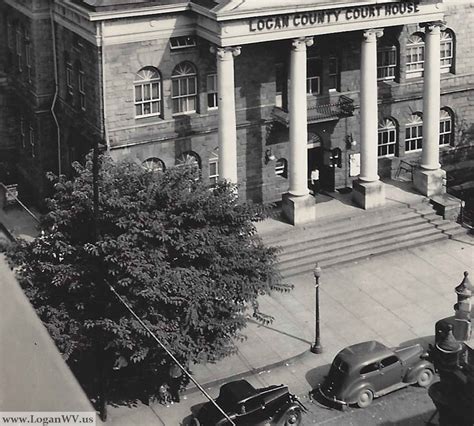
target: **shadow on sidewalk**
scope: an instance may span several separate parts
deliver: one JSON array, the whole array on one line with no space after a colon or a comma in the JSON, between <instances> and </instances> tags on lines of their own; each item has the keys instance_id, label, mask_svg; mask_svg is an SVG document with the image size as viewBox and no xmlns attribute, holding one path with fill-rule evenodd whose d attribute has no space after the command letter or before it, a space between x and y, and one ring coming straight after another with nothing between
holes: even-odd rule
<instances>
[{"instance_id":1,"label":"shadow on sidewalk","mask_svg":"<svg viewBox=\"0 0 474 426\"><path fill-rule=\"evenodd\" d=\"M248 322L251 323L255 324L259 327L262 327L276 332L296 340L300 341L309 345L311 345L312 342L302 338L283 331L275 328L268 325L263 324L257 321L250 318L249 317Z\"/></svg>"}]
</instances>

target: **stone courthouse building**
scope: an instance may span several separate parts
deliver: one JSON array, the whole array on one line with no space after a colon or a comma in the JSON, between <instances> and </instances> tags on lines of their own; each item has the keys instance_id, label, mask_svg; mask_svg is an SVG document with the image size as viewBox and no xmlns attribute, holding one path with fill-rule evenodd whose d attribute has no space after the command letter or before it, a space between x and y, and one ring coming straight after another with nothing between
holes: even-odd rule
<instances>
[{"instance_id":1,"label":"stone courthouse building","mask_svg":"<svg viewBox=\"0 0 474 426\"><path fill-rule=\"evenodd\" d=\"M80 160L97 141L103 143L114 159L129 158L154 171L185 163L199 168L203 179L211 185L221 178L237 183L240 199L266 202L282 200L283 211L294 224L311 219L315 207L314 190L332 191L352 188L353 201L366 209L384 204L384 186L381 179L407 174L418 191L428 196L445 192L446 174L442 167L456 165L474 156L472 143L465 134L474 121L474 52L473 41L474 2L463 0L16 0L0 0L2 32L0 49L4 83L0 90L2 119L0 153L14 159L19 185L42 195L45 171L69 173L71 161Z\"/></svg>"}]
</instances>

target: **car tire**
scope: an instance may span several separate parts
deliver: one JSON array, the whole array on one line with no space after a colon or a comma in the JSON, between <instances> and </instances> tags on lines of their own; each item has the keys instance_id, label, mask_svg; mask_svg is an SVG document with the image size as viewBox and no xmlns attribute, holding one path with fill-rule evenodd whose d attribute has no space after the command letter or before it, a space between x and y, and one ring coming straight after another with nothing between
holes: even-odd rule
<instances>
[{"instance_id":1,"label":"car tire","mask_svg":"<svg viewBox=\"0 0 474 426\"><path fill-rule=\"evenodd\" d=\"M200 426L201 424L199 420L195 417L194 417L190 420L189 425L190 426Z\"/></svg>"},{"instance_id":2,"label":"car tire","mask_svg":"<svg viewBox=\"0 0 474 426\"><path fill-rule=\"evenodd\" d=\"M280 424L283 426L297 426L301 425L302 419L302 413L300 409L294 407L286 411L282 417L282 420Z\"/></svg>"},{"instance_id":3,"label":"car tire","mask_svg":"<svg viewBox=\"0 0 474 426\"><path fill-rule=\"evenodd\" d=\"M356 403L359 408L365 408L369 406L372 403L373 399L373 392L369 389L362 389L364 390L360 391Z\"/></svg>"},{"instance_id":4,"label":"car tire","mask_svg":"<svg viewBox=\"0 0 474 426\"><path fill-rule=\"evenodd\" d=\"M418 373L417 378L417 382L418 386L425 388L426 388L432 384L434 378L434 374L432 370L428 368L424 368Z\"/></svg>"}]
</instances>

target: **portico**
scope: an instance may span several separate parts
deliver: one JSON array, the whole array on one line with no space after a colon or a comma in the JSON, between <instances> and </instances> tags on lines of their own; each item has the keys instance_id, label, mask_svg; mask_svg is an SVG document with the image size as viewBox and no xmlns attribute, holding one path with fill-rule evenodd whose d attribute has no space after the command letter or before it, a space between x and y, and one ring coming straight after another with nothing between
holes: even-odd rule
<instances>
[{"instance_id":1,"label":"portico","mask_svg":"<svg viewBox=\"0 0 474 426\"><path fill-rule=\"evenodd\" d=\"M289 87L288 100L289 131L288 192L282 196L282 209L288 220L295 225L311 221L315 219L315 202L307 188L307 91L306 86L307 48L318 41L318 35L351 32L361 42L360 72L360 174L353 186L353 201L362 208L369 209L381 206L385 203L384 187L378 176L378 122L377 71L377 39L382 36L384 28L415 23L442 21L443 13L439 6L411 1L358 6L340 3L336 7L324 8L301 0L297 6L277 0L263 10L257 1L239 2L230 1L217 8L215 17L203 13L197 33L217 45L217 65L219 96L219 123L220 177L238 184L234 97L232 89L234 82L233 57L240 53L240 45L244 56L246 45L275 40L288 40L289 70ZM439 108L440 103L439 24L427 24L423 104L424 115L423 128L424 137L421 169L415 173L414 182L415 188L423 194L430 196L443 192L442 180L445 174L440 168L438 149Z\"/></svg>"}]
</instances>

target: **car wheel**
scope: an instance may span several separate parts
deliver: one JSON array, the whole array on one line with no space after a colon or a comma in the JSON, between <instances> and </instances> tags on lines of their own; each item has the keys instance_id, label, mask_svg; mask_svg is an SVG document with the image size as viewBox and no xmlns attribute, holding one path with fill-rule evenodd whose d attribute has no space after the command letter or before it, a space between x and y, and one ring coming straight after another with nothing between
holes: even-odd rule
<instances>
[{"instance_id":1,"label":"car wheel","mask_svg":"<svg viewBox=\"0 0 474 426\"><path fill-rule=\"evenodd\" d=\"M433 371L427 368L421 370L418 375L417 378L417 384L421 387L425 388L429 386L432 382L434 377L434 375Z\"/></svg>"},{"instance_id":2,"label":"car wheel","mask_svg":"<svg viewBox=\"0 0 474 426\"><path fill-rule=\"evenodd\" d=\"M364 389L359 393L357 401L357 406L361 408L365 408L369 406L372 403L373 399L373 394L371 390L367 389Z\"/></svg>"},{"instance_id":3,"label":"car wheel","mask_svg":"<svg viewBox=\"0 0 474 426\"><path fill-rule=\"evenodd\" d=\"M190 421L189 426L200 426L201 424L199 420L195 417L193 417Z\"/></svg>"},{"instance_id":4,"label":"car wheel","mask_svg":"<svg viewBox=\"0 0 474 426\"><path fill-rule=\"evenodd\" d=\"M284 414L283 419L281 423L282 426L297 426L301 424L302 418L301 410L297 408L291 408Z\"/></svg>"}]
</instances>

